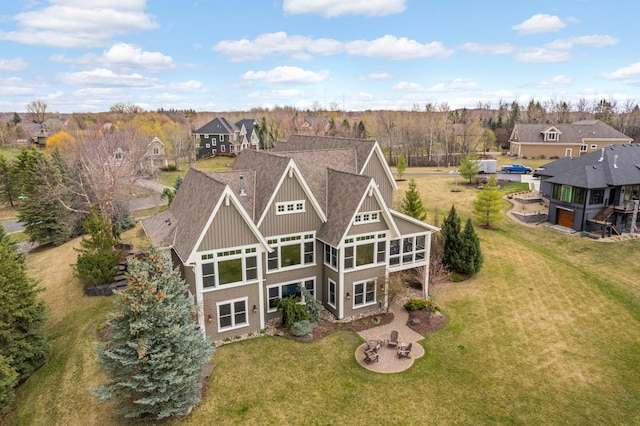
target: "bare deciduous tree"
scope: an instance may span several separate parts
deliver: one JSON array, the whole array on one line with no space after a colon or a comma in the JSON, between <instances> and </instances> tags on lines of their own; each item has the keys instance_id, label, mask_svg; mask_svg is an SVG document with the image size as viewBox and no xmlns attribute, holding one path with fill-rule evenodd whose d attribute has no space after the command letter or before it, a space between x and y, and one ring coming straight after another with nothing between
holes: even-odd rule
<instances>
[{"instance_id":1,"label":"bare deciduous tree","mask_svg":"<svg viewBox=\"0 0 640 426\"><path fill-rule=\"evenodd\" d=\"M36 100L29 103L26 107L30 119L35 123L41 124L45 121L46 117L46 110L48 106L43 100Z\"/></svg>"}]
</instances>

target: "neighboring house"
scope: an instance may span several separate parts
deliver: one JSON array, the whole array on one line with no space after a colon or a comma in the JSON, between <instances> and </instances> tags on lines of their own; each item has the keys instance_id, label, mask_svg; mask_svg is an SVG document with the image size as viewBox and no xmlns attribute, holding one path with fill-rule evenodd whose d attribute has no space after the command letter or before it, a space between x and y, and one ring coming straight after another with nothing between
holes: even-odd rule
<instances>
[{"instance_id":1,"label":"neighboring house","mask_svg":"<svg viewBox=\"0 0 640 426\"><path fill-rule=\"evenodd\" d=\"M336 319L342 319L380 312L388 306L387 285L389 272L422 267L424 295L428 295L428 280L431 234L439 229L391 209L393 191L397 186L377 141L294 136L278 146L279 152L244 150L238 155L232 171L207 174L190 168L168 210L142 221L143 227L155 245L170 251L173 262L181 270L198 307L198 322L210 340L219 341L239 335L258 332L281 317L275 306L276 299L300 294L299 285L305 285Z\"/></svg>"},{"instance_id":2,"label":"neighboring house","mask_svg":"<svg viewBox=\"0 0 640 426\"><path fill-rule=\"evenodd\" d=\"M637 232L637 208L640 197L640 144L612 145L576 158L566 157L545 165L534 173L541 178L541 195L549 201L549 222L579 231L601 231L605 233Z\"/></svg>"},{"instance_id":3,"label":"neighboring house","mask_svg":"<svg viewBox=\"0 0 640 426\"><path fill-rule=\"evenodd\" d=\"M259 150L259 138L255 127L258 123L258 121L254 119L243 119L238 122L234 124L239 128L240 147L240 151L247 149Z\"/></svg>"},{"instance_id":4,"label":"neighboring house","mask_svg":"<svg viewBox=\"0 0 640 426\"><path fill-rule=\"evenodd\" d=\"M233 156L245 149L258 149L258 138L253 125L257 122L252 119L244 119L236 123L231 122L223 117L217 117L192 133L194 138L196 157L196 161L202 159L214 156Z\"/></svg>"},{"instance_id":5,"label":"neighboring house","mask_svg":"<svg viewBox=\"0 0 640 426\"><path fill-rule=\"evenodd\" d=\"M516 124L509 139L511 155L522 158L549 158L578 157L610 145L630 143L634 140L601 121L597 120L584 120L570 124Z\"/></svg>"},{"instance_id":6,"label":"neighboring house","mask_svg":"<svg viewBox=\"0 0 640 426\"><path fill-rule=\"evenodd\" d=\"M166 145L157 137L154 137L152 141L147 146L144 154L141 159L140 163L141 171L149 173L153 173L159 169L168 166L168 158L165 152Z\"/></svg>"}]
</instances>

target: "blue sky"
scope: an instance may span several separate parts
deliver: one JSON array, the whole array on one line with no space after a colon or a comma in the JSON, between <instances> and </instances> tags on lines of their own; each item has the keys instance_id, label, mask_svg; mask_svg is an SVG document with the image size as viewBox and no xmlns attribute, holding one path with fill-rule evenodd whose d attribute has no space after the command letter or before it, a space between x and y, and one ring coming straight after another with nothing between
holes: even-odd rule
<instances>
[{"instance_id":1,"label":"blue sky","mask_svg":"<svg viewBox=\"0 0 640 426\"><path fill-rule=\"evenodd\" d=\"M148 110L190 107L198 111L248 110L253 107L293 106L302 109L318 107L351 110L424 108L426 103L447 104L450 108L475 107L480 102L495 107L499 101L564 100L575 104L578 99L613 99L620 105L630 100L640 102L640 39L637 28L640 4L637 0L490 0L480 1L372 0L240 0L230 1L182 0L27 0L3 1L0 19L0 111L25 111L27 103L37 99L46 101L50 112L101 112L118 102L134 103Z\"/></svg>"}]
</instances>

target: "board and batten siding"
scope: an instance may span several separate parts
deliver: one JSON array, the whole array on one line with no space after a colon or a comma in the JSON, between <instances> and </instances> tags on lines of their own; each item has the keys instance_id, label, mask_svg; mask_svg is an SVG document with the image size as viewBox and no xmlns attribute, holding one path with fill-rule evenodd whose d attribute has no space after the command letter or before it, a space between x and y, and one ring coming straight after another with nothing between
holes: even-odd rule
<instances>
[{"instance_id":1,"label":"board and batten siding","mask_svg":"<svg viewBox=\"0 0 640 426\"><path fill-rule=\"evenodd\" d=\"M256 244L258 240L231 201L228 206L223 202L205 235L197 251L206 251L229 247L235 247L247 245Z\"/></svg>"},{"instance_id":2,"label":"board and batten siding","mask_svg":"<svg viewBox=\"0 0 640 426\"><path fill-rule=\"evenodd\" d=\"M378 186L378 187L387 206L391 206L393 199L393 186L389 179L387 174L377 155L373 154L370 159L367 165L362 172L363 175L372 177Z\"/></svg>"},{"instance_id":3,"label":"board and batten siding","mask_svg":"<svg viewBox=\"0 0 640 426\"><path fill-rule=\"evenodd\" d=\"M351 295L351 300L343 300L344 305L344 317L349 317L371 311L375 311L381 308L380 302L384 303L384 291L379 290L381 285L385 279L385 265L359 270L346 272L344 275L344 289L345 295L348 291ZM359 282L368 281L371 280L376 280L376 299L377 303L367 306L359 308L353 308L354 283Z\"/></svg>"},{"instance_id":4,"label":"board and batten siding","mask_svg":"<svg viewBox=\"0 0 640 426\"><path fill-rule=\"evenodd\" d=\"M383 209L378 202L375 196L366 196L362 203L358 213L379 212L379 220L376 222L355 224L353 221L346 235L355 235L376 233L388 230L389 228L382 214Z\"/></svg>"},{"instance_id":5,"label":"board and batten siding","mask_svg":"<svg viewBox=\"0 0 640 426\"><path fill-rule=\"evenodd\" d=\"M260 232L267 237L271 236L291 234L314 231L320 228L322 223L299 181L295 176L286 176L275 197L274 202L267 208L269 209L260 227ZM304 200L305 204L305 211L296 213L284 214L276 215L276 203Z\"/></svg>"},{"instance_id":6,"label":"board and batten siding","mask_svg":"<svg viewBox=\"0 0 640 426\"><path fill-rule=\"evenodd\" d=\"M221 340L226 338L249 333L250 332L255 333L260 331L260 316L259 309L257 313L253 313L253 305L260 306L258 282L254 284L245 285L226 288L223 287L215 290L203 292L203 312L205 320L205 327L206 335L212 340ZM218 318L217 303L238 299L247 297L247 311L248 325L244 327L218 333ZM208 322L208 315L212 316L212 321Z\"/></svg>"}]
</instances>

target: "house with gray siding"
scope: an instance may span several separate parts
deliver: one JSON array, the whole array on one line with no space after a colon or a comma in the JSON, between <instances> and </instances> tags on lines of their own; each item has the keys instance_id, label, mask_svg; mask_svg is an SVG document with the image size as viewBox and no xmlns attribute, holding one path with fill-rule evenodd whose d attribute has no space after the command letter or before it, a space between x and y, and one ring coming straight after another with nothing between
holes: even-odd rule
<instances>
[{"instance_id":1,"label":"house with gray siding","mask_svg":"<svg viewBox=\"0 0 640 426\"><path fill-rule=\"evenodd\" d=\"M559 159L536 170L535 175L540 177L541 196L549 201L548 221L578 231L600 232L604 235L617 234L625 232L638 232L638 201L640 197L640 144L615 144L576 158L568 157Z\"/></svg>"},{"instance_id":2,"label":"house with gray siding","mask_svg":"<svg viewBox=\"0 0 640 426\"><path fill-rule=\"evenodd\" d=\"M509 141L511 155L522 158L549 158L578 157L599 150L604 147L614 144L627 144L633 142L632 139L600 120L584 120L573 123L545 124L516 124L513 129Z\"/></svg>"},{"instance_id":3,"label":"house with gray siding","mask_svg":"<svg viewBox=\"0 0 640 426\"><path fill-rule=\"evenodd\" d=\"M278 298L301 295L300 286L305 286L336 319L345 319L382 312L388 305L387 290L389 273L418 267L423 273L423 292L427 297L431 234L440 229L393 210L391 204L396 184L377 142L351 139L293 136L280 144L275 152L244 150L238 154L230 172L206 173L191 169L187 174L169 209L143 221L143 227L155 245L167 251L187 282L199 312L198 323L212 341L220 341L233 336L258 332L281 317L274 304Z\"/></svg>"}]
</instances>

